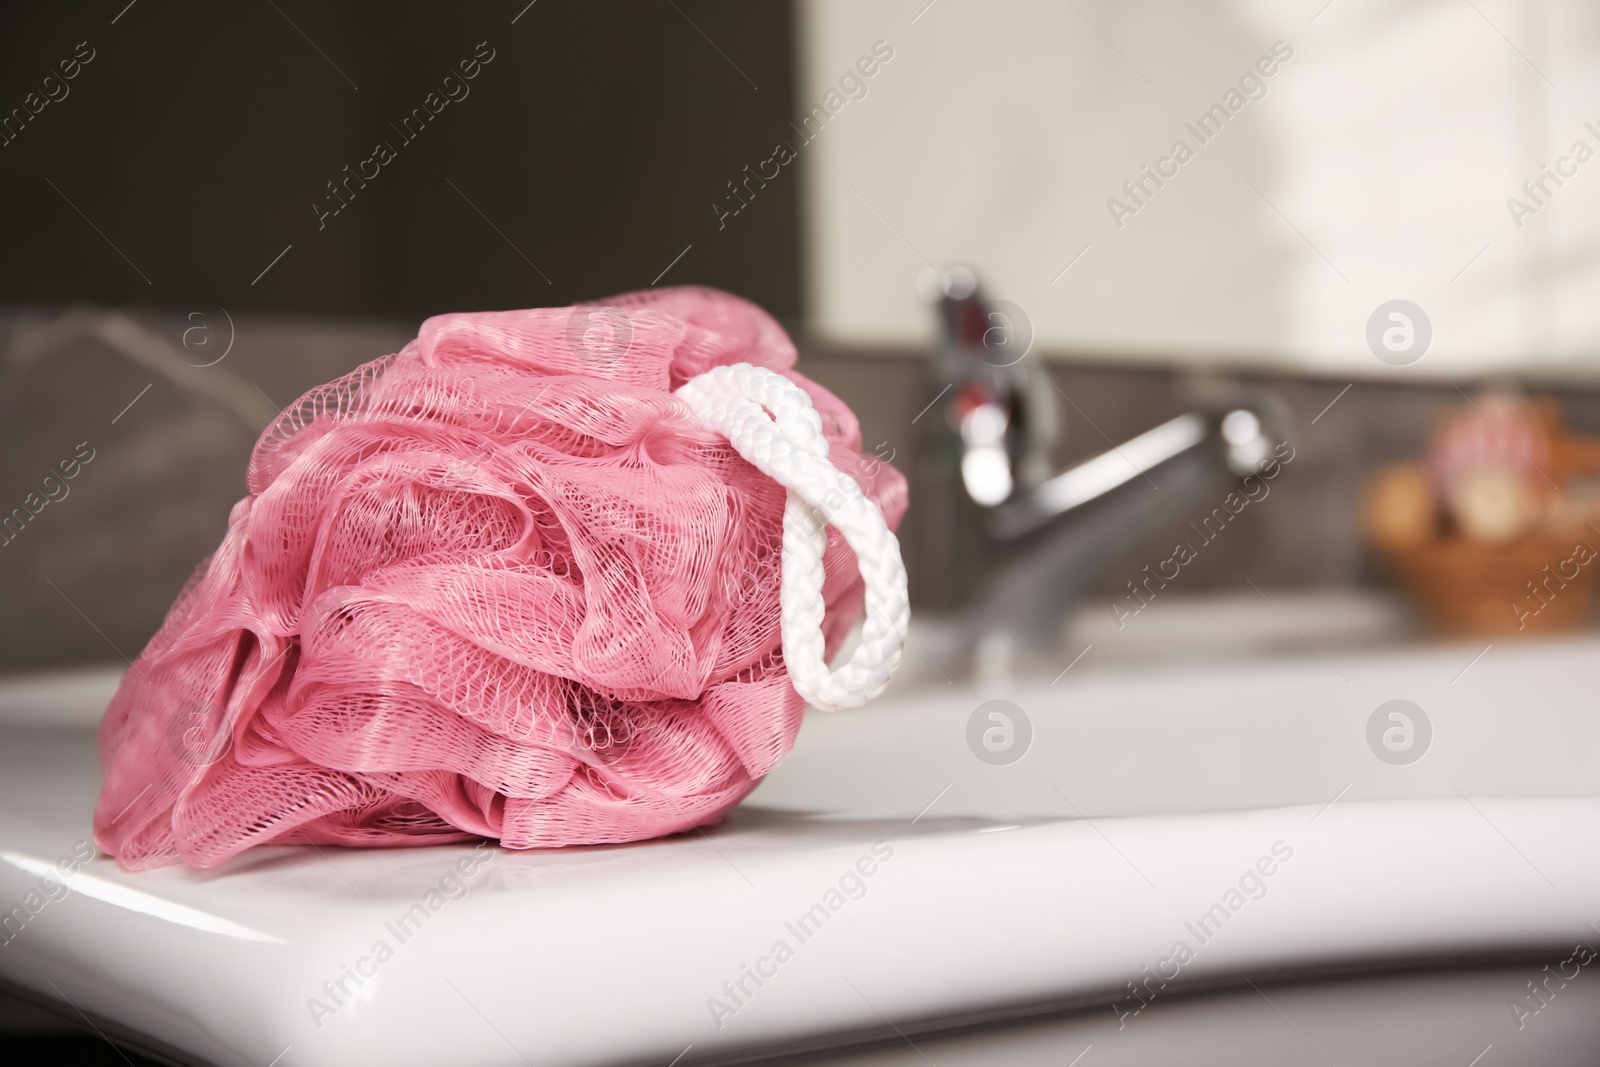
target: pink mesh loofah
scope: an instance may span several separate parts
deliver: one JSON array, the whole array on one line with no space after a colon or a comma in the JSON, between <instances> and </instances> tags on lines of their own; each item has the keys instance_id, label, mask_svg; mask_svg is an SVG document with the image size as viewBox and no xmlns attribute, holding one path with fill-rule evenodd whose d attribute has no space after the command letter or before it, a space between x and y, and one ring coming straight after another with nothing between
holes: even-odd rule
<instances>
[{"instance_id":1,"label":"pink mesh loofah","mask_svg":"<svg viewBox=\"0 0 1600 1067\"><path fill-rule=\"evenodd\" d=\"M99 735L106 782L95 811L95 840L132 870L180 860L204 868L264 842L402 846L487 836L515 849L640 840L711 822L744 797L792 746L803 708L781 661L778 582L785 491L701 427L672 390L712 367L747 362L779 371L806 390L821 415L833 464L856 480L894 526L905 509L905 481L893 469L863 462L855 417L830 393L792 372L795 348L774 320L749 303L716 291L686 288L625 295L601 305L432 317L408 346L305 395L261 435L223 543L188 584L112 700ZM831 528L823 571L830 655L861 613L855 557Z\"/></svg>"}]
</instances>

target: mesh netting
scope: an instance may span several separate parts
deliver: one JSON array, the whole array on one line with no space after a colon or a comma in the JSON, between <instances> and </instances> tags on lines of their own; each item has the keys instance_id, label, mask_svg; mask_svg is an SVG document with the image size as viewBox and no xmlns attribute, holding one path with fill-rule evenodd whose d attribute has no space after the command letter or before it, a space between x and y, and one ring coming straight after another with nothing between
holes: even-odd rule
<instances>
[{"instance_id":1,"label":"mesh netting","mask_svg":"<svg viewBox=\"0 0 1600 1067\"><path fill-rule=\"evenodd\" d=\"M833 462L877 502L892 527L905 509L905 482L894 469L862 461L857 421L837 398L792 371L796 351L777 323L751 304L719 292L685 288L630 294L599 305L433 317L408 346L305 395L261 435L222 544L190 581L110 703L99 737L106 782L95 811L96 842L130 869L181 861L208 867L257 844L413 845L483 836L519 849L644 839L712 822L749 792L791 747L804 707L784 671L778 618L783 491L698 423L672 390L714 366L747 362L781 371L809 394L822 418ZM862 610L859 578L850 548L830 529L825 565L826 633L831 656Z\"/></svg>"}]
</instances>

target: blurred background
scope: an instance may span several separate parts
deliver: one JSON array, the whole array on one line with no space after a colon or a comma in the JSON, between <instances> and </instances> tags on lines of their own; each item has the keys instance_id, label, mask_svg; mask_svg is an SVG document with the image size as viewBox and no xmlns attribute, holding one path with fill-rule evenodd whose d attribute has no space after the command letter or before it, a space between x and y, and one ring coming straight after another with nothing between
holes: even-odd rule
<instances>
[{"instance_id":1,"label":"blurred background","mask_svg":"<svg viewBox=\"0 0 1600 1067\"><path fill-rule=\"evenodd\" d=\"M0 7L0 673L0 720L87 730L191 573L221 539L257 435L303 392L404 345L431 314L569 304L658 285L714 285L760 304L798 343L801 368L859 414L865 454L895 464L913 483L901 534L915 612L897 708L807 724L795 761L762 785L765 809L1004 819L1137 815L1390 800L1593 794L1592 638L1506 652L1500 642L1593 629L1600 523L1600 5L1577 0L661 0L623 4L504 0L467 5L101 0ZM1039 752L1009 779L989 773L1028 752L996 753L978 715L1007 691L1039 715ZM1413 996L1384 992L1377 1042L1408 1055L1388 1034L1466 1032L1456 1021L1416 1023ZM0 998L0 1027L14 1052L59 1055L36 1012ZM1368 924L1376 944L1446 908L1424 895ZM1592 820L1531 809L1518 840L1555 827L1592 836ZM1520 972L1497 975L1468 1019L1497 1021ZM1425 727L1398 751L1384 730L1397 703ZM1507 929L1545 908L1542 883L1505 910ZM1296 931L1320 929L1339 890L1317 898ZM88 1037L77 1062L133 1060ZM1419 766L1433 736L1418 705L1438 711L1442 754ZM1497 825L1482 870L1510 866ZM1472 884L1418 849L1415 869ZM1469 840L1423 819L1415 841ZM1354 967L1334 925L1325 957ZM1356 1032L1336 997L1327 1032ZM1585 853L1551 836L1546 859ZM1250 656L1297 654L1281 671ZM1187 659L1190 676L1148 669Z\"/></svg>"},{"instance_id":2,"label":"blurred background","mask_svg":"<svg viewBox=\"0 0 1600 1067\"><path fill-rule=\"evenodd\" d=\"M653 285L698 283L729 289L770 309L798 339L803 367L857 409L869 448L910 472L960 434L956 392L938 401L937 353L963 344L939 312L955 267L1031 372L1011 393L1047 391L1053 432L1028 438L1056 471L1194 408L1267 395L1277 437L1296 443L1291 476L1184 571L1182 594L1257 586L1332 591L1380 587L1405 570L1393 553L1481 527L1532 537L1546 511L1582 497L1586 434L1599 432L1600 214L1600 100L1600 10L1568 0L1266 2L734 3L694 0L617 7L545 0L474 7L114 2L11 7L0 16L0 179L9 254L0 258L0 597L0 667L20 668L134 656L193 567L218 542L256 434L305 389L402 345L430 313L564 304ZM970 545L963 577L952 577L933 520L938 488L915 494L904 536L918 606L952 611L969 599L1005 546ZM1458 516L1439 426L1464 412L1497 440L1534 441L1487 490L1488 528ZM1381 349L1392 301L1406 301L1405 352ZM1188 516L1144 527L1128 548L1170 542ZM1094 579L1109 596L1132 577L1108 566ZM1498 586L1492 612L1516 620ZM1364 526L1360 499L1383 498Z\"/></svg>"}]
</instances>

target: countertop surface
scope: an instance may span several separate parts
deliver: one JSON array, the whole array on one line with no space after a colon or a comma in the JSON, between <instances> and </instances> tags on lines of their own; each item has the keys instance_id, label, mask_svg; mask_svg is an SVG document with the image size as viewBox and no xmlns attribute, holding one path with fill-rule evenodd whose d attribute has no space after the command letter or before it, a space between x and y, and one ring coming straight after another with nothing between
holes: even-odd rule
<instances>
[{"instance_id":1,"label":"countertop surface","mask_svg":"<svg viewBox=\"0 0 1600 1067\"><path fill-rule=\"evenodd\" d=\"M404 850L261 848L214 871L121 872L105 857L62 866L87 840L98 775L92 732L40 714L18 716L0 732L0 905L24 909L0 948L0 978L198 1061L227 1065L716 1063L753 1054L1087 1003L1133 1012L1129 983L1199 984L1478 955L1527 956L1570 948L1600 916L1600 786L1594 764L1600 641L1500 649L1431 696L1436 749L1412 768L1377 761L1361 737L1374 698L1473 654L1456 646L1410 654L1312 655L1247 672L1225 665L1152 672L1118 668L1005 690L1034 715L1034 750L1010 768L975 760L962 738L969 711L995 690L964 687L892 693L880 708L808 720L792 758L720 826L647 844L519 854L471 844ZM1181 715L1195 734L1239 739L1214 750L1190 746L1190 767L1149 747L1150 737L1175 727Z\"/></svg>"}]
</instances>

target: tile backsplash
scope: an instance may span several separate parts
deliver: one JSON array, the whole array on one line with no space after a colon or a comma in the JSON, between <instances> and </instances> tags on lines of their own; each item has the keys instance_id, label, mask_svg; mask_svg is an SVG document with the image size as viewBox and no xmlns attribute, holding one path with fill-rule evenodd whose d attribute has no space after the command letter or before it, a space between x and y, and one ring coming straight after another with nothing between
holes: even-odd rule
<instances>
[{"instance_id":1,"label":"tile backsplash","mask_svg":"<svg viewBox=\"0 0 1600 1067\"><path fill-rule=\"evenodd\" d=\"M134 657L153 633L185 579L221 539L231 505L242 496L249 449L270 416L307 389L401 346L415 333L415 323L217 316L217 310L103 314L54 308L10 308L0 318L0 517L9 516L0 547L0 670ZM1230 390L1264 390L1280 400L1295 458L1264 501L1241 515L1184 574L1186 592L1241 586L1246 578L1265 588L1353 585L1376 579L1358 536L1353 505L1363 475L1379 463L1420 453L1436 414L1462 399L1452 384L1396 385L1262 373L1206 374L1076 361L1051 365L1067 427L1057 457L1063 463L1092 454ZM909 471L918 440L912 423L923 403L922 363L905 352L842 351L803 343L800 369L841 396L861 418L865 445ZM901 532L916 604L940 603L938 577L918 564L919 509L915 497ZM1600 433L1600 389L1557 389L1572 428ZM1126 563L1107 571L1103 589L1114 589L1177 539L1181 524L1131 549Z\"/></svg>"},{"instance_id":2,"label":"tile backsplash","mask_svg":"<svg viewBox=\"0 0 1600 1067\"><path fill-rule=\"evenodd\" d=\"M1102 451L1201 404L1242 395L1263 395L1281 415L1281 433L1296 451L1266 498L1250 507L1183 570L1183 592L1246 586L1246 578L1263 588L1351 586L1379 582L1380 575L1358 534L1356 503L1364 477L1378 465L1423 454L1436 419L1483 383L1473 381L1402 384L1253 371L1205 372L1115 365L1105 361L1077 360L1049 365L1065 427L1056 457L1058 468ZM926 395L920 384L921 362L901 356L816 350L804 354L801 368L850 402L860 418L868 451L885 441L908 461L918 439L910 425ZM1568 427L1578 433L1600 434L1600 387L1526 383L1527 389L1559 399ZM1187 522L1181 521L1130 549L1126 562L1109 568L1099 588L1109 594L1183 540ZM918 565L919 507L914 495L901 535L911 577L913 603L938 603L937 575Z\"/></svg>"}]
</instances>

